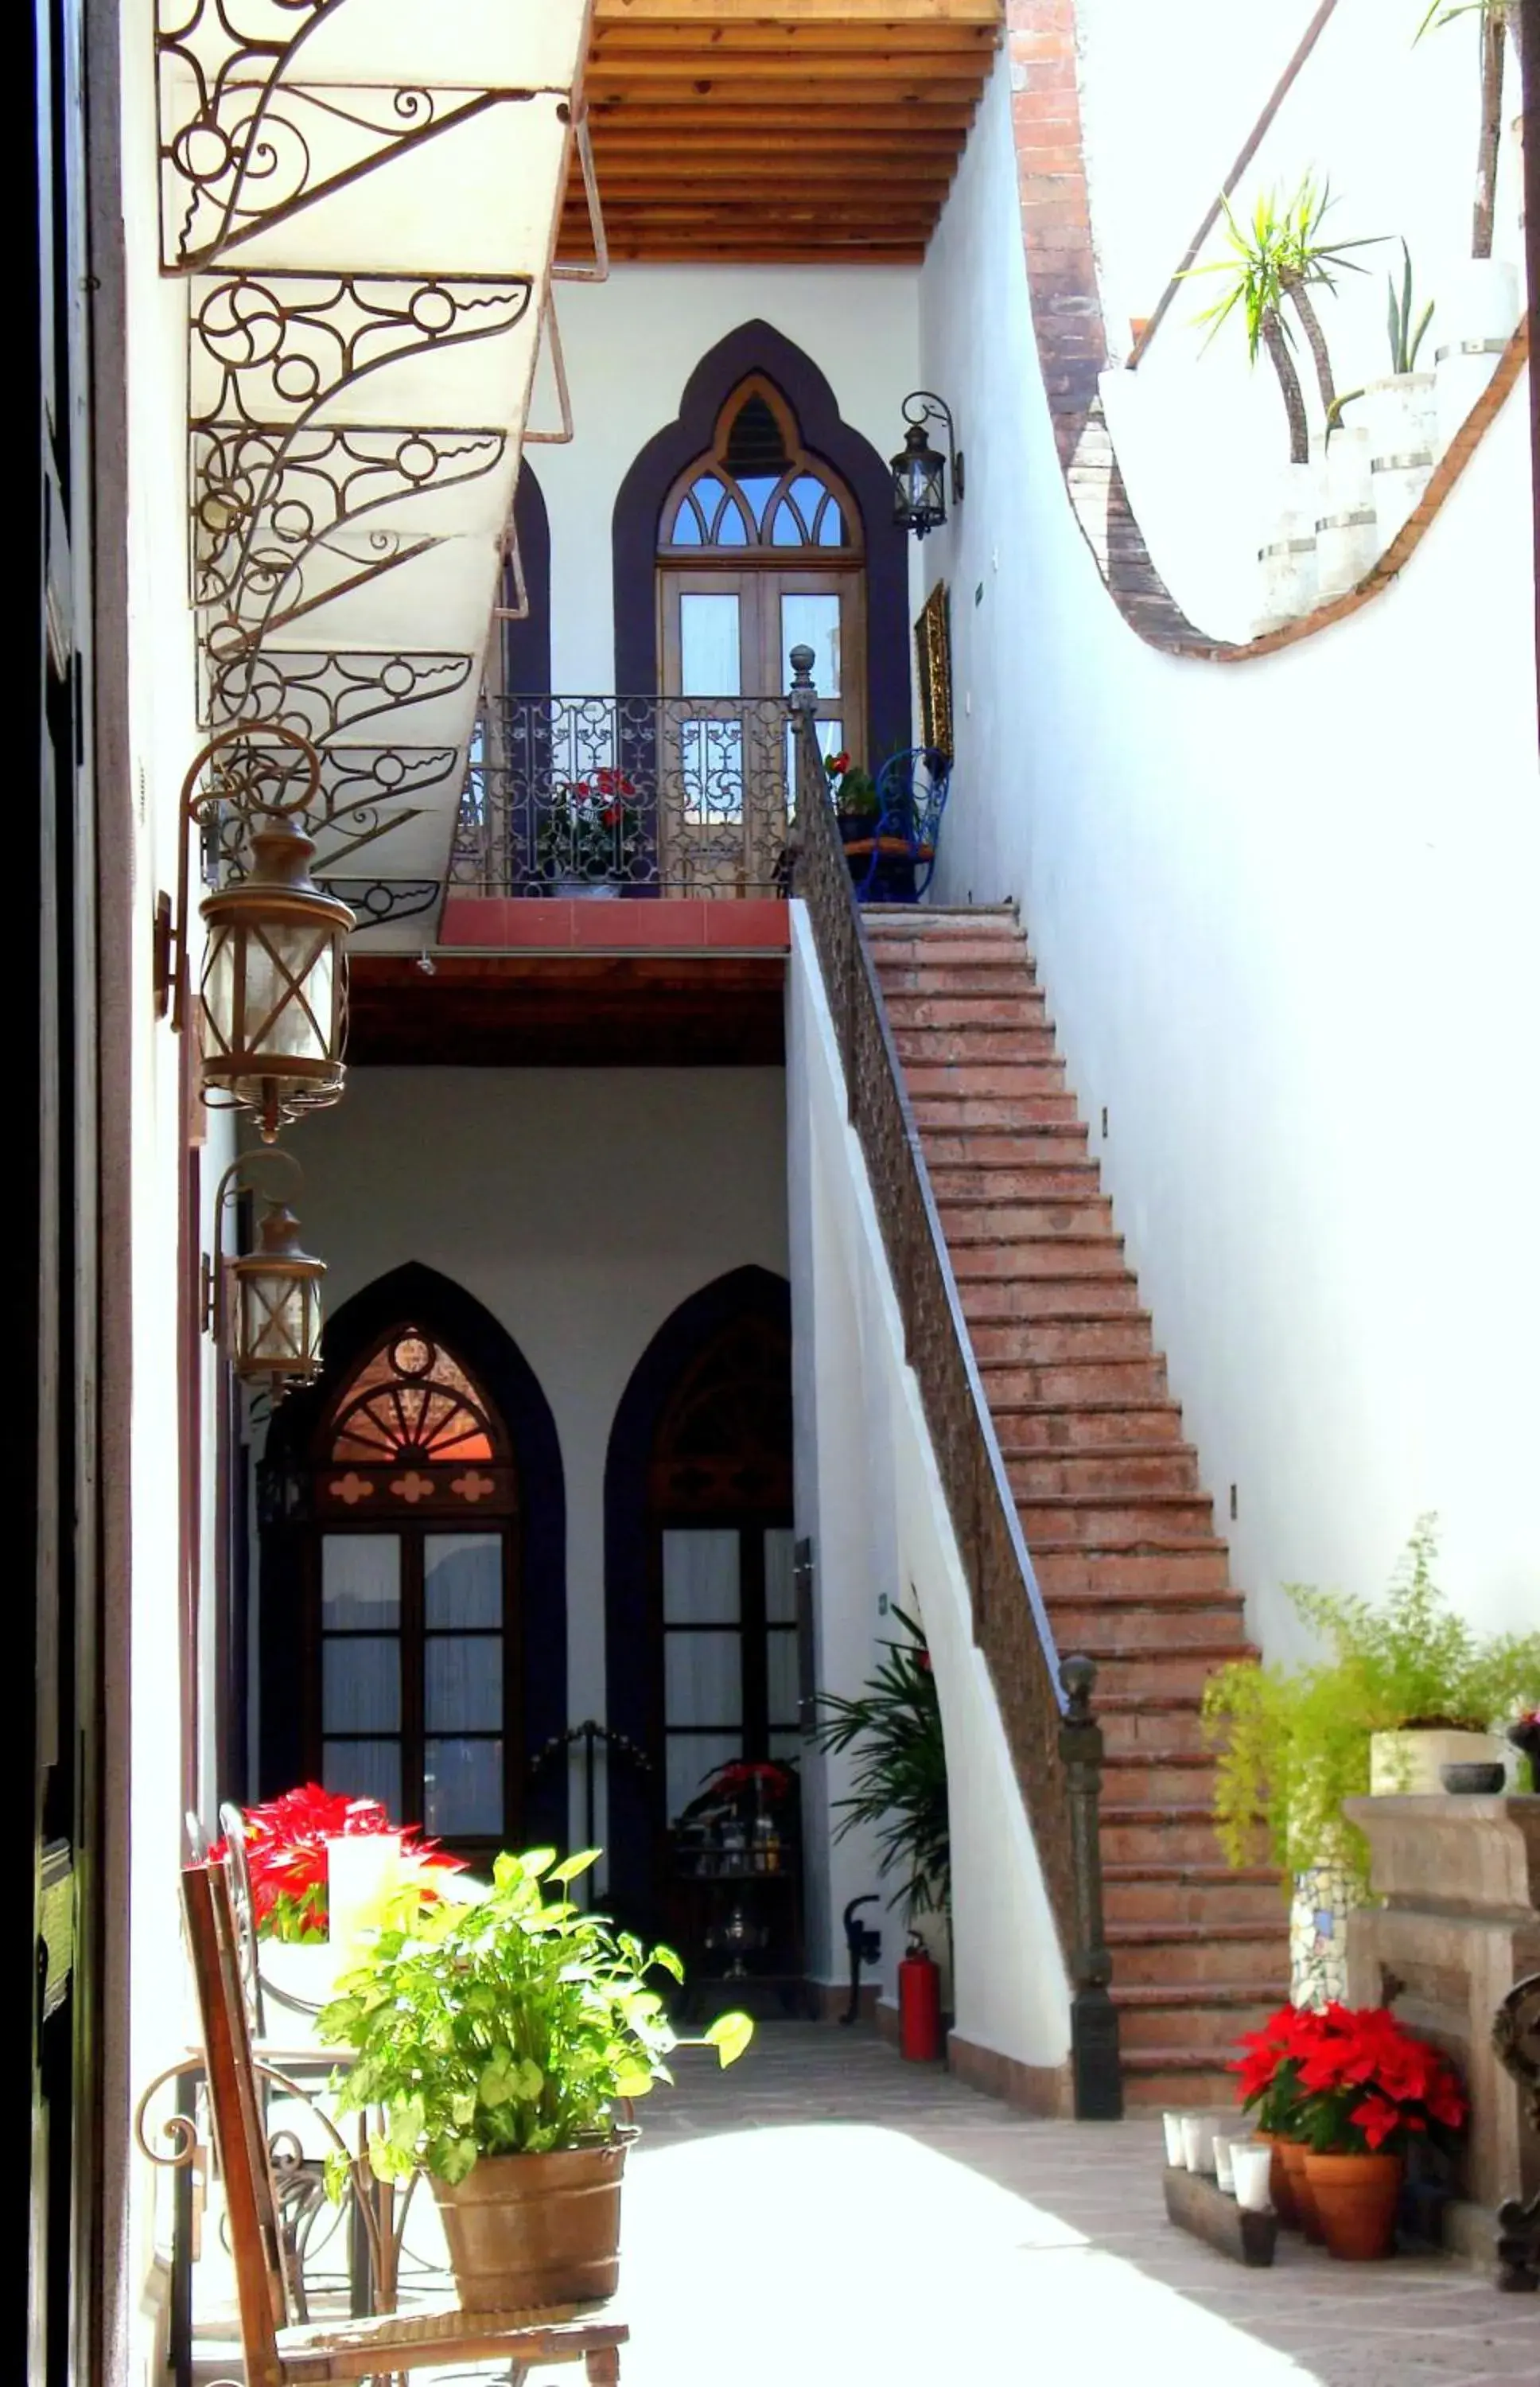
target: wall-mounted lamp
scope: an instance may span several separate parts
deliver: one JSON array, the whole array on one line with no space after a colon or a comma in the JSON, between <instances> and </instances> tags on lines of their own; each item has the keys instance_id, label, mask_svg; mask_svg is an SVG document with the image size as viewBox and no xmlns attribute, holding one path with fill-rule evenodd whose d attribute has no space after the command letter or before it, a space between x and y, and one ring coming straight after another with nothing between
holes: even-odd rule
<instances>
[{"instance_id":1,"label":"wall-mounted lamp","mask_svg":"<svg viewBox=\"0 0 1540 2387\"><path fill-rule=\"evenodd\" d=\"M274 724L222 729L199 752L183 783L176 905L162 894L157 907L155 957L158 1010L180 1031L185 1006L189 829L195 827L228 851L233 815L237 841L245 832L244 873L208 894L198 907L208 933L199 994L203 1100L252 1112L267 1143L299 1111L333 1104L343 1090L347 1002L346 939L357 923L349 906L314 886L308 872L316 847L299 824L319 796L322 765L314 748L297 732ZM309 774L299 793L285 792L273 745L296 749ZM221 752L228 755L206 789L198 785L206 767Z\"/></svg>"},{"instance_id":2,"label":"wall-mounted lamp","mask_svg":"<svg viewBox=\"0 0 1540 2387\"><path fill-rule=\"evenodd\" d=\"M950 462L950 495L953 505L961 504L965 488L964 459L956 445L953 415L945 401L931 392L918 391L904 398L903 411L909 427L902 451L891 460L894 524L920 537L945 522L948 509L948 459ZM928 441L925 426L929 422L945 423L949 455L944 459Z\"/></svg>"},{"instance_id":3,"label":"wall-mounted lamp","mask_svg":"<svg viewBox=\"0 0 1540 2387\"><path fill-rule=\"evenodd\" d=\"M281 1198L264 1194L256 1248L246 1255L226 1257L222 1229L226 1209L246 1187L244 1174L251 1166L282 1162L297 1185L304 1181L292 1156L280 1151L240 1156L223 1173L214 1198L214 1258L203 1262L203 1324L243 1383L268 1387L275 1404L294 1386L312 1382L321 1370L322 1304L321 1284L326 1267L299 1245L297 1219Z\"/></svg>"}]
</instances>

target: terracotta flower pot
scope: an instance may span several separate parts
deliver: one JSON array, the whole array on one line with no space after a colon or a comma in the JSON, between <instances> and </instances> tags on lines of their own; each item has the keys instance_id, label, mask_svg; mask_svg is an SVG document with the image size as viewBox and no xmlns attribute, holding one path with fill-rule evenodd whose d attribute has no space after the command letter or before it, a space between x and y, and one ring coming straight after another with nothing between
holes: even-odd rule
<instances>
[{"instance_id":1,"label":"terracotta flower pot","mask_svg":"<svg viewBox=\"0 0 1540 2387\"><path fill-rule=\"evenodd\" d=\"M576 2304L612 2296L617 2287L621 2191L626 2141L619 2140L600 2145L535 2154L483 2156L464 2180L452 2186L429 2175L445 2232L457 2291L466 2310L498 2312Z\"/></svg>"},{"instance_id":2,"label":"terracotta flower pot","mask_svg":"<svg viewBox=\"0 0 1540 2387\"><path fill-rule=\"evenodd\" d=\"M1322 2154L1307 2151L1304 2174L1319 2216L1324 2241L1331 2254L1344 2260L1381 2260L1394 2253L1396 2212L1403 2168L1400 2155L1347 2153Z\"/></svg>"},{"instance_id":3,"label":"terracotta flower pot","mask_svg":"<svg viewBox=\"0 0 1540 2387\"><path fill-rule=\"evenodd\" d=\"M1265 2142L1272 2148L1269 2181L1270 2198L1281 2227L1297 2229L1302 2227L1301 2217L1283 2154L1284 2141L1274 2133L1258 2129L1252 2134L1259 2141Z\"/></svg>"},{"instance_id":4,"label":"terracotta flower pot","mask_svg":"<svg viewBox=\"0 0 1540 2387\"><path fill-rule=\"evenodd\" d=\"M1297 2216L1297 2223L1308 2242L1323 2243L1324 2235L1306 2166L1307 2150L1303 2142L1284 2140L1277 2142L1276 2151L1282 2160L1287 2185Z\"/></svg>"}]
</instances>

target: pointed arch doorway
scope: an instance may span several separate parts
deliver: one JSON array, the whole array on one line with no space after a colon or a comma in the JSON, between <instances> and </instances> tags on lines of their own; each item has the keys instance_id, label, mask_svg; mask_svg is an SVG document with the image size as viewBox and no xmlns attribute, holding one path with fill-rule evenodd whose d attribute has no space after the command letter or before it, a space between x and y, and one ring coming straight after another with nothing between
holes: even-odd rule
<instances>
[{"instance_id":1,"label":"pointed arch doorway","mask_svg":"<svg viewBox=\"0 0 1540 2387\"><path fill-rule=\"evenodd\" d=\"M559 1768L532 1782L528 1759L565 1726L566 1678L563 1496L554 1422L534 1375L499 1321L450 1281L414 1264L378 1281L341 1309L327 1329L327 1367L318 1385L286 1402L274 1419L262 1465L260 1787L269 1795L302 1778L383 1800L396 1820L417 1824L479 1865L501 1848L567 1834Z\"/></svg>"}]
</instances>

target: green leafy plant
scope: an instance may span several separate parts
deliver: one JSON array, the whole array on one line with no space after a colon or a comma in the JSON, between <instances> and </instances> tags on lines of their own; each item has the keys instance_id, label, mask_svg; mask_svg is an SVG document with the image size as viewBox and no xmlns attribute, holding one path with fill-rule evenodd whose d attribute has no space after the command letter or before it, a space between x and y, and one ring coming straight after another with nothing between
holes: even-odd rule
<instances>
[{"instance_id":1,"label":"green leafy plant","mask_svg":"<svg viewBox=\"0 0 1540 2387\"><path fill-rule=\"evenodd\" d=\"M1501 132L1507 39L1510 36L1519 54L1521 36L1521 17L1519 0L1433 0L1420 22L1415 40L1419 42L1430 32L1445 28L1459 19L1473 15L1479 18L1481 97L1477 166L1472 217L1471 256L1480 259L1491 259L1494 242L1496 189Z\"/></svg>"},{"instance_id":2,"label":"green leafy plant","mask_svg":"<svg viewBox=\"0 0 1540 2387\"><path fill-rule=\"evenodd\" d=\"M625 882L631 877L640 838L641 814L636 788L625 772L608 767L594 770L586 778L558 784L540 808L536 841L536 864L541 875L549 878Z\"/></svg>"},{"instance_id":3,"label":"green leafy plant","mask_svg":"<svg viewBox=\"0 0 1540 2387\"><path fill-rule=\"evenodd\" d=\"M724 2014L697 2042L679 2040L648 1976L684 1977L679 1958L667 1947L648 1948L600 1915L579 1909L562 1894L600 1853L590 1850L557 1864L553 1850L498 1856L491 1888L470 1900L443 1895L433 1904L411 1893L318 2020L322 2039L355 2050L355 2062L334 2081L341 2109L381 2112L385 2126L370 2137L370 2163L380 2179L403 2178L420 2166L450 2184L464 2179L483 2154L543 2153L607 2139L613 2133L613 2106L672 2078L666 2060L678 2044L710 2044L726 2065L748 2046L753 2025L741 2014ZM329 2171L329 2185L340 2194L346 2158Z\"/></svg>"},{"instance_id":4,"label":"green leafy plant","mask_svg":"<svg viewBox=\"0 0 1540 2387\"><path fill-rule=\"evenodd\" d=\"M1277 189L1258 191L1249 219L1241 219L1226 196L1222 201L1229 254L1189 270L1189 276L1218 275L1225 278L1219 297L1194 320L1210 326L1205 348L1231 317L1240 315L1253 364L1265 348L1279 383L1289 423L1292 462L1308 462L1308 428L1303 392L1294 357L1294 336L1286 307L1304 331L1311 355L1323 408L1330 421L1337 402L1329 348L1310 294L1317 288L1335 292L1338 272L1366 271L1345 252L1378 242L1379 235L1335 241L1322 236L1325 218L1334 203L1329 186L1306 173L1288 199Z\"/></svg>"},{"instance_id":5,"label":"green leafy plant","mask_svg":"<svg viewBox=\"0 0 1540 2387\"><path fill-rule=\"evenodd\" d=\"M878 1644L886 1653L861 1693L852 1699L827 1692L819 1697L815 1737L825 1751L856 1750L852 1792L837 1802L839 1838L864 1824L875 1827L882 1876L899 1869L903 1876L890 1903L904 1899L908 1913L951 1911L950 1827L945 1749L938 1695L925 1635L915 1619L895 1607L893 1614L908 1638Z\"/></svg>"},{"instance_id":6,"label":"green leafy plant","mask_svg":"<svg viewBox=\"0 0 1540 2387\"><path fill-rule=\"evenodd\" d=\"M1370 1791L1370 1736L1413 1725L1451 1725L1484 1730L1540 1694L1540 1633L1481 1639L1448 1605L1433 1576L1437 1540L1433 1518L1420 1519L1383 1602L1299 1585L1285 1586L1297 1610L1326 1645L1326 1657L1296 1670L1240 1661L1221 1668L1205 1686L1204 1713L1209 1738L1220 1748L1215 1796L1216 1829L1228 1861L1237 1866L1252 1862L1256 1819L1265 1818L1275 1863L1289 1875L1339 1855L1367 1888L1368 1843L1342 1816L1342 1800Z\"/></svg>"}]
</instances>

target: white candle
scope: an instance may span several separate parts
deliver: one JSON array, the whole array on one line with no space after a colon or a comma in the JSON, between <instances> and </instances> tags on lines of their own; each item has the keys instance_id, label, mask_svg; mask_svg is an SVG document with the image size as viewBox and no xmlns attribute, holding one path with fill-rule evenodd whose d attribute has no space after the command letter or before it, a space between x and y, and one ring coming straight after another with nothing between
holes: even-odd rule
<instances>
[{"instance_id":1,"label":"white candle","mask_svg":"<svg viewBox=\"0 0 1540 2387\"><path fill-rule=\"evenodd\" d=\"M379 1926L382 1906L399 1879L400 1837L398 1833L341 1837L328 1842L329 1936L332 1943L350 1954L361 1948L366 1934Z\"/></svg>"}]
</instances>

